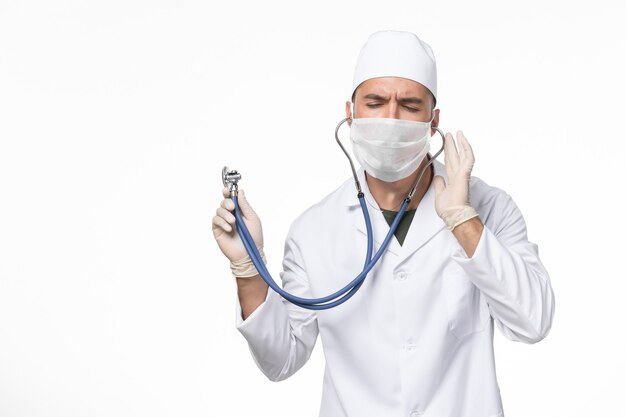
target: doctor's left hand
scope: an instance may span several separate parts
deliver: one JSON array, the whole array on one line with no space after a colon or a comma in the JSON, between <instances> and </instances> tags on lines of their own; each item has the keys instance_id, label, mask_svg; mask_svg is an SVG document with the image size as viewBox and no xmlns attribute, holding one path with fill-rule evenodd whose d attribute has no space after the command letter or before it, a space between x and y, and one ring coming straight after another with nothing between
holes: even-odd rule
<instances>
[{"instance_id":1,"label":"doctor's left hand","mask_svg":"<svg viewBox=\"0 0 626 417\"><path fill-rule=\"evenodd\" d=\"M230 195L229 189L227 187L223 189L223 199L212 220L212 229L217 243L223 254L232 262L240 261L248 256L246 249L239 235L236 230L236 222L235 217L232 213L235 207ZM260 219L247 200L243 190L239 188L238 195L238 201L243 219L253 238L257 248L263 248L263 236L261 223Z\"/></svg>"},{"instance_id":2,"label":"doctor's left hand","mask_svg":"<svg viewBox=\"0 0 626 417\"><path fill-rule=\"evenodd\" d=\"M475 160L472 148L462 132L457 131L458 152L452 134L446 132L444 145L445 157L445 164L447 176L447 186L441 176L434 177L434 184L436 192L435 203L435 208L437 213L444 221L450 230L463 221L476 216L475 212L470 205L470 199L469 188L471 174Z\"/></svg>"}]
</instances>

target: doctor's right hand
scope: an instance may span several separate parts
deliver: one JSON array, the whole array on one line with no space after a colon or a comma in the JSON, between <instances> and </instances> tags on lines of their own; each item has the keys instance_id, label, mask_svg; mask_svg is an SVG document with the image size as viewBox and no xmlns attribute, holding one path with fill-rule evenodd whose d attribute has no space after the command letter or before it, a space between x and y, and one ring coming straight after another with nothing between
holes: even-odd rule
<instances>
[{"instance_id":1,"label":"doctor's right hand","mask_svg":"<svg viewBox=\"0 0 626 417\"><path fill-rule=\"evenodd\" d=\"M212 220L212 228L214 236L219 247L223 254L232 262L236 262L240 261L248 256L247 252L236 229L236 220L233 213L235 206L230 196L229 187L223 189L223 199ZM263 247L263 236L261 223L260 219L248 202L242 189L238 189L238 201L242 216L247 227L258 249Z\"/></svg>"}]
</instances>

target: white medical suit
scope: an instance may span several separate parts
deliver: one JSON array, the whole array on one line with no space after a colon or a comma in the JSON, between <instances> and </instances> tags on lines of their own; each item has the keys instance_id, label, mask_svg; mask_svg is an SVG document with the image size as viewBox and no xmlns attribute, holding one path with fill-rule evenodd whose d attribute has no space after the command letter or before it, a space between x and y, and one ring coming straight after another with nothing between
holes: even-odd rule
<instances>
[{"instance_id":1,"label":"white medical suit","mask_svg":"<svg viewBox=\"0 0 626 417\"><path fill-rule=\"evenodd\" d=\"M493 343L494 322L507 339L529 343L540 341L550 331L554 310L554 297L548 275L538 256L537 246L527 240L526 226L521 213L508 194L472 176L470 183L471 204L478 212L485 227L473 256L469 259L458 242L435 212L435 189L432 183L419 204L402 247L394 237L387 250L355 296L336 308L315 312L292 305L270 289L266 300L244 322L237 307L237 328L247 340L255 362L268 378L275 381L287 378L305 365L320 334L326 361L320 417L383 417L396 416L417 417L496 417L504 415L495 370ZM352 178L294 221L287 237L281 278L286 291L302 297L323 297L341 288L362 270L367 246L365 224ZM358 174L368 205L377 249L390 229L368 189L362 168ZM445 165L434 161L435 174L446 178Z\"/></svg>"}]
</instances>

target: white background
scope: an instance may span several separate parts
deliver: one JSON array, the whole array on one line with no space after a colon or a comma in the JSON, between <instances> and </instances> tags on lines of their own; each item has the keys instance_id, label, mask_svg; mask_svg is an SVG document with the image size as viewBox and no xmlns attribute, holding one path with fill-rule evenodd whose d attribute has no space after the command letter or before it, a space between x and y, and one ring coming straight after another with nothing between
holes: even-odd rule
<instances>
[{"instance_id":1,"label":"white background","mask_svg":"<svg viewBox=\"0 0 626 417\"><path fill-rule=\"evenodd\" d=\"M383 29L412 30L432 46L438 61L440 124L447 131L464 130L476 153L475 175L509 193L524 213L531 241L539 244L541 258L549 271L556 296L556 312L550 336L534 346L511 342L495 333L497 370L506 416L625 416L626 330L623 191L626 150L624 143L625 6L619 1L346 1L333 4L265 1L222 2L196 1L0 1L0 417L101 416L318 415L324 360L319 343L309 363L290 380L269 383L253 363L244 339L235 328L235 286L227 264L213 240L209 222L220 200L220 170L226 164L243 172L242 186L263 221L270 270L278 278L285 234L294 218L350 177L349 166L332 138L335 125L343 116L357 53L371 32Z\"/></svg>"}]
</instances>

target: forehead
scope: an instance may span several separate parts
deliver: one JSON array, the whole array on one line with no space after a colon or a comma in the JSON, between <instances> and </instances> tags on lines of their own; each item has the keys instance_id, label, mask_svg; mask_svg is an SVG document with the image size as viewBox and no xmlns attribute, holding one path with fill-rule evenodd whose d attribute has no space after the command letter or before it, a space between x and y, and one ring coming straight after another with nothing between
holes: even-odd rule
<instances>
[{"instance_id":1,"label":"forehead","mask_svg":"<svg viewBox=\"0 0 626 417\"><path fill-rule=\"evenodd\" d=\"M426 100L430 95L429 90L421 84L415 81L398 77L380 77L378 78L373 78L365 81L358 86L356 93L359 96L364 96L368 94L376 94L384 96L396 95L400 97L408 97L406 96L417 97Z\"/></svg>"}]
</instances>

